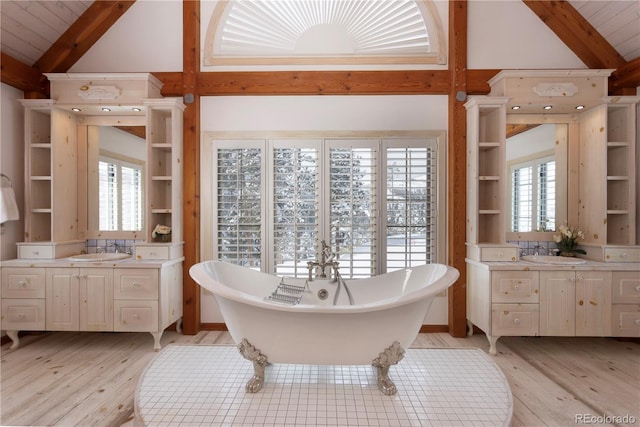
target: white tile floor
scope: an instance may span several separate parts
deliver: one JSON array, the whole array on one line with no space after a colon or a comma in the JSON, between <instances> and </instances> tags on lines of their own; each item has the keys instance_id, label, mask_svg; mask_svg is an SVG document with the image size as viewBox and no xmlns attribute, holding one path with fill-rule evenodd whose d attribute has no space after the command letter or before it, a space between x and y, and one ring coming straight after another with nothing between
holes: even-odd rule
<instances>
[{"instance_id":1,"label":"white tile floor","mask_svg":"<svg viewBox=\"0 0 640 427\"><path fill-rule=\"evenodd\" d=\"M326 366L275 364L267 367L264 389L255 394L247 394L243 388L253 372L252 363L244 359L234 346L171 345L162 350L148 366L139 381L135 398L135 424L150 426L438 426L508 426L512 413L512 398L509 386L502 372L483 351L475 349L408 349L404 359L390 368L390 376L398 388L398 395L387 396L378 391L374 367L368 366Z\"/></svg>"}]
</instances>

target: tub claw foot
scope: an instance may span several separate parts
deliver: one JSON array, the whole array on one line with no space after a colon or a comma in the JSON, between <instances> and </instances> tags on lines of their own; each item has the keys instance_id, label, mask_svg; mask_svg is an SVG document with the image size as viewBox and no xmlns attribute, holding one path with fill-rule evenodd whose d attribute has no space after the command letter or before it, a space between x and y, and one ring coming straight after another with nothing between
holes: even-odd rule
<instances>
[{"instance_id":1,"label":"tub claw foot","mask_svg":"<svg viewBox=\"0 0 640 427\"><path fill-rule=\"evenodd\" d=\"M397 389L395 385L388 375L390 366L396 364L403 359L405 352L397 341L396 341L383 352L379 354L379 357L373 360L372 365L377 368L377 380L378 388L386 395L394 395L397 393Z\"/></svg>"},{"instance_id":2,"label":"tub claw foot","mask_svg":"<svg viewBox=\"0 0 640 427\"><path fill-rule=\"evenodd\" d=\"M245 339L244 338L238 346L238 350L243 357L253 363L254 371L254 375L250 378L245 387L245 391L249 393L255 393L261 390L264 384L265 372L265 368L269 363L267 357L263 354Z\"/></svg>"}]
</instances>

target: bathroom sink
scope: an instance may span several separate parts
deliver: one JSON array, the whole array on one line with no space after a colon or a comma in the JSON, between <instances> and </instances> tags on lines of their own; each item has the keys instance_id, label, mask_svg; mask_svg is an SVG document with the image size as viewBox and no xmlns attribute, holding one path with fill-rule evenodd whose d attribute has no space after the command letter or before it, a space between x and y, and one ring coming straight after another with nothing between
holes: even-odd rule
<instances>
[{"instance_id":1,"label":"bathroom sink","mask_svg":"<svg viewBox=\"0 0 640 427\"><path fill-rule=\"evenodd\" d=\"M539 263L549 264L572 265L576 265L585 264L586 260L578 258L573 257L569 257L546 255L528 255L521 257L521 260Z\"/></svg>"},{"instance_id":2,"label":"bathroom sink","mask_svg":"<svg viewBox=\"0 0 640 427\"><path fill-rule=\"evenodd\" d=\"M130 254L122 253L92 253L88 254L84 254L76 255L69 257L69 261L80 262L95 262L112 261L126 259L132 256Z\"/></svg>"}]
</instances>

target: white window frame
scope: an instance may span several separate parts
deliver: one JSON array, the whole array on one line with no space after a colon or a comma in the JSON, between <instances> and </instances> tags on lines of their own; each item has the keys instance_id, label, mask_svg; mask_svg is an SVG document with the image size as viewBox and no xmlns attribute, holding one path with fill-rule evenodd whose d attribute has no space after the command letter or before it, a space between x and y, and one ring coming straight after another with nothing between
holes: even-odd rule
<instances>
[{"instance_id":1,"label":"white window frame","mask_svg":"<svg viewBox=\"0 0 640 427\"><path fill-rule=\"evenodd\" d=\"M378 175L381 182L386 182L386 148L401 145L414 147L425 146L425 139L432 146L436 146L437 158L437 207L436 262L446 263L447 246L446 241L447 228L446 217L446 189L447 181L446 140L444 131L363 132L351 131L346 133L326 131L321 133L311 132L298 132L293 135L287 132L204 132L201 145L201 260L218 259L216 236L218 231L216 215L217 193L217 179L212 166L216 164L216 149L221 148L236 148L240 145L244 148L260 148L268 166L263 168L262 173L263 182L270 180L273 156L269 140L274 144L285 144L292 140L318 140L312 144L320 144L320 150L326 154L321 157L320 176L318 180L326 187L328 180L326 155L331 144L351 144L359 140L378 139ZM263 214L268 213L268 218L263 217L265 226L261 229L262 271L273 274L272 239L273 227L269 218L273 207L271 202L273 194L270 185L263 192L262 206ZM384 231L386 214L386 191L379 191L377 203L378 209L376 260L375 275L386 271L386 240ZM319 238L328 240L329 216L323 218L321 211ZM321 191L321 206L327 206L327 195Z\"/></svg>"},{"instance_id":2,"label":"white window frame","mask_svg":"<svg viewBox=\"0 0 640 427\"><path fill-rule=\"evenodd\" d=\"M513 209L513 194L514 190L513 175L514 171L528 167L532 167L532 199L530 215L531 215L531 230L519 230L515 231L520 233L525 232L554 231L552 230L539 230L540 219L539 214L540 190L538 187L539 179L538 172L540 165L553 161L557 164L557 160L554 155L547 155L524 161L520 160L516 160L509 162L508 169L508 182L509 196L508 201L509 227L510 231L514 231L513 227L514 214ZM558 213L556 208L555 222L556 228L558 225ZM555 204L558 196L556 188L554 202ZM556 187L558 179L556 172Z\"/></svg>"},{"instance_id":3,"label":"white window frame","mask_svg":"<svg viewBox=\"0 0 640 427\"><path fill-rule=\"evenodd\" d=\"M144 162L101 149L98 160L98 166L102 163L112 164L116 165L117 196L118 204L118 208L116 212L117 218L116 217L117 228L114 230L105 230L111 232L116 232L123 231L128 232L132 231L134 232L141 231L144 227L145 170L145 166ZM122 171L122 167L126 167L139 170L140 174L140 206L141 210L140 221L140 229L136 230L123 230L123 213L122 202L123 198ZM98 192L100 192L100 178L98 175ZM103 227L98 228L102 230Z\"/></svg>"}]
</instances>

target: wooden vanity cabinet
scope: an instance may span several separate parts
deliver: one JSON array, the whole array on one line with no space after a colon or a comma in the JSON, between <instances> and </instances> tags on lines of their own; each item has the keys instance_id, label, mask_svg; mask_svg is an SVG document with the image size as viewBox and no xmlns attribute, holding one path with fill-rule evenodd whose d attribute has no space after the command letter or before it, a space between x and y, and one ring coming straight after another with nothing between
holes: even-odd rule
<instances>
[{"instance_id":1,"label":"wooden vanity cabinet","mask_svg":"<svg viewBox=\"0 0 640 427\"><path fill-rule=\"evenodd\" d=\"M555 270L553 271L540 271L540 335L547 336L611 336L611 272L597 271L585 271Z\"/></svg>"},{"instance_id":2,"label":"wooden vanity cabinet","mask_svg":"<svg viewBox=\"0 0 640 427\"><path fill-rule=\"evenodd\" d=\"M489 353L496 354L496 341L503 336L640 336L640 271L549 269L534 270L529 267L498 269L490 269L487 263L467 261L467 317L471 334L474 326L485 332L490 345Z\"/></svg>"},{"instance_id":3,"label":"wooden vanity cabinet","mask_svg":"<svg viewBox=\"0 0 640 427\"><path fill-rule=\"evenodd\" d=\"M43 331L100 331L123 332L150 332L154 339L154 349L160 349L160 339L164 330L176 321L180 331L182 312L182 258L174 260L142 266L120 268L111 266L76 267L60 261L61 266L33 267L4 266L13 262L3 261L2 274L2 322L1 327L13 341L11 349L19 346L18 332L22 330Z\"/></svg>"},{"instance_id":4,"label":"wooden vanity cabinet","mask_svg":"<svg viewBox=\"0 0 640 427\"><path fill-rule=\"evenodd\" d=\"M18 330L44 330L45 326L45 277L44 268L2 268L1 301L1 329L6 330L9 337L16 343Z\"/></svg>"},{"instance_id":5,"label":"wooden vanity cabinet","mask_svg":"<svg viewBox=\"0 0 640 427\"><path fill-rule=\"evenodd\" d=\"M46 330L67 331L113 331L113 268L47 268L45 281L46 287Z\"/></svg>"},{"instance_id":6,"label":"wooden vanity cabinet","mask_svg":"<svg viewBox=\"0 0 640 427\"><path fill-rule=\"evenodd\" d=\"M613 271L612 276L612 335L619 337L640 337L640 272L617 271Z\"/></svg>"}]
</instances>

